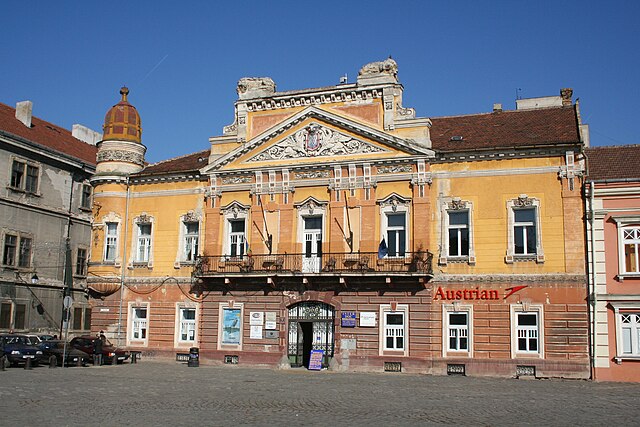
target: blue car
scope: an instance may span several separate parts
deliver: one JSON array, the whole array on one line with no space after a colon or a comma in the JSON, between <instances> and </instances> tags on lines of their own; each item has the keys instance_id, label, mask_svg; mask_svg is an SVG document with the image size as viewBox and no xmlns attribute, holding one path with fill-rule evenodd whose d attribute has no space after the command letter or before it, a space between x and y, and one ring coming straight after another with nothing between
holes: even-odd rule
<instances>
[{"instance_id":1,"label":"blue car","mask_svg":"<svg viewBox=\"0 0 640 427\"><path fill-rule=\"evenodd\" d=\"M14 366L24 364L26 364L29 359L32 366L36 366L41 362L43 355L42 350L36 346L32 345L30 339L26 335L12 334L10 335L0 335L0 346L9 363Z\"/></svg>"}]
</instances>

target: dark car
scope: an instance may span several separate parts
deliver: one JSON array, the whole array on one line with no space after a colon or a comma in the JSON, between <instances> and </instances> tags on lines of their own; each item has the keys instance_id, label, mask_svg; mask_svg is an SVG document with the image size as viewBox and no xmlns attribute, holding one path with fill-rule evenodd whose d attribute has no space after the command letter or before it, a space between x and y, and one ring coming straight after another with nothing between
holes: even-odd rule
<instances>
[{"instance_id":1,"label":"dark car","mask_svg":"<svg viewBox=\"0 0 640 427\"><path fill-rule=\"evenodd\" d=\"M64 355L64 366L84 366L90 362L91 356L83 351L75 348L68 342L65 349L65 342L57 340L48 340L42 342L39 346L43 352L43 361L49 361L52 355L56 358L56 364L59 366L63 366L63 353Z\"/></svg>"},{"instance_id":2,"label":"dark car","mask_svg":"<svg viewBox=\"0 0 640 427\"><path fill-rule=\"evenodd\" d=\"M26 335L12 334L0 336L0 346L9 363L12 365L26 364L29 359L32 366L36 366L41 362L43 354L41 349L31 344L31 340Z\"/></svg>"},{"instance_id":3,"label":"dark car","mask_svg":"<svg viewBox=\"0 0 640 427\"><path fill-rule=\"evenodd\" d=\"M102 347L103 363L108 364L121 363L128 359L130 355L129 352L116 347L111 344L108 339L104 339ZM72 339L70 343L73 348L83 351L89 355L91 362L93 362L94 340L101 339L91 336L80 336Z\"/></svg>"}]
</instances>

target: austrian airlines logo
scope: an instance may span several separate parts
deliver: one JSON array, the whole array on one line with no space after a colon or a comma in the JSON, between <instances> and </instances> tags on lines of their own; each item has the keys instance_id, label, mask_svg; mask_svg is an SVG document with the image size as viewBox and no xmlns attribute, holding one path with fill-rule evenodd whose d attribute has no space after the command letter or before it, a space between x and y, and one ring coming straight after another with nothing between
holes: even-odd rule
<instances>
[{"instance_id":1,"label":"austrian airlines logo","mask_svg":"<svg viewBox=\"0 0 640 427\"><path fill-rule=\"evenodd\" d=\"M439 286L434 296L434 300L498 300L500 299L498 290L492 289L480 289L480 287L476 287L475 289L464 289L448 290ZM528 286L527 285L521 285L508 288L505 289L505 296L501 299L505 299Z\"/></svg>"}]
</instances>

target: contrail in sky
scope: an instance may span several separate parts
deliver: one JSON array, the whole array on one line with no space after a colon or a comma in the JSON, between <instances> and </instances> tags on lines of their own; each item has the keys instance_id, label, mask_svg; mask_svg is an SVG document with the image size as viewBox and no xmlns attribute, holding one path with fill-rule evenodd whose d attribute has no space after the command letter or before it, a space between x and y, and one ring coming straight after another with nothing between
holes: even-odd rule
<instances>
[{"instance_id":1,"label":"contrail in sky","mask_svg":"<svg viewBox=\"0 0 640 427\"><path fill-rule=\"evenodd\" d=\"M147 73L141 81L142 82L152 73L156 70L169 55L167 53L151 70Z\"/></svg>"}]
</instances>

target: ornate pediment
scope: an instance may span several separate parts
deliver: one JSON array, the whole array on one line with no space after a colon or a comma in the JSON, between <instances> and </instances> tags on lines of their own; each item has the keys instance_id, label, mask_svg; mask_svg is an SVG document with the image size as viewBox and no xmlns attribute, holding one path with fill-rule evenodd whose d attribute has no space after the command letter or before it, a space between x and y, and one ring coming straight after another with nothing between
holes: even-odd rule
<instances>
[{"instance_id":1,"label":"ornate pediment","mask_svg":"<svg viewBox=\"0 0 640 427\"><path fill-rule=\"evenodd\" d=\"M276 144L270 146L247 160L247 162L255 162L316 157L333 157L341 155L349 155L387 152L390 151L367 142L357 139L316 123L312 123Z\"/></svg>"}]
</instances>

